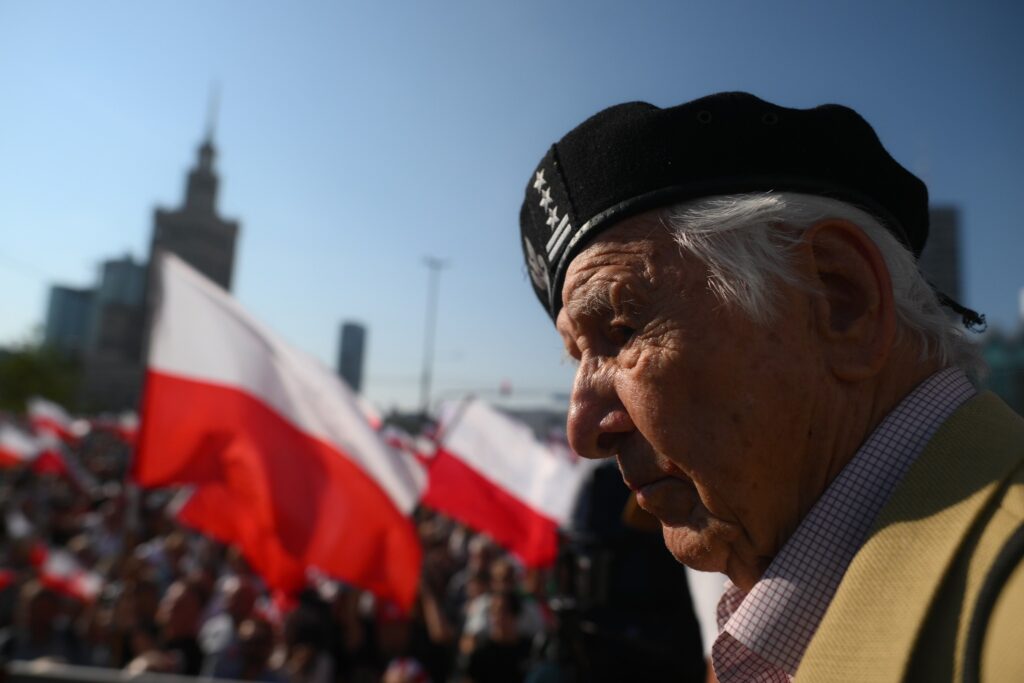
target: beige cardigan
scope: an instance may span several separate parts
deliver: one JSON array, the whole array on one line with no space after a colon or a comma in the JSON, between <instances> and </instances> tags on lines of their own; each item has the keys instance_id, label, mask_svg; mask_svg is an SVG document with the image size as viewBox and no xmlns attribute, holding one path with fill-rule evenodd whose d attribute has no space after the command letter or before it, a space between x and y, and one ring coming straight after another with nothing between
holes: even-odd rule
<instances>
[{"instance_id":1,"label":"beige cardigan","mask_svg":"<svg viewBox=\"0 0 1024 683\"><path fill-rule=\"evenodd\" d=\"M997 554L1024 521L1024 421L992 393L983 393L968 401L940 428L882 511L866 543L855 556L797 672L797 682L960 681L963 672L966 636L978 593ZM996 602L982 648L981 669L983 681L1024 683L1024 563L1012 575Z\"/></svg>"}]
</instances>

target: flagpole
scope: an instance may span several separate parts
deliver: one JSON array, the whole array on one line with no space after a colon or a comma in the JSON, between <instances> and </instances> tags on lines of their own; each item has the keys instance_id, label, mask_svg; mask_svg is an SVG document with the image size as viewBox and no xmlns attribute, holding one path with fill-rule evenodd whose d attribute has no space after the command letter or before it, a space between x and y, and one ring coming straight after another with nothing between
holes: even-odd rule
<instances>
[{"instance_id":1,"label":"flagpole","mask_svg":"<svg viewBox=\"0 0 1024 683\"><path fill-rule=\"evenodd\" d=\"M423 418L427 418L429 409L434 355L434 348L436 328L437 307L440 271L448 266L444 260L431 256L425 256L424 263L429 270L428 279L428 290L423 365L421 380L420 411Z\"/></svg>"}]
</instances>

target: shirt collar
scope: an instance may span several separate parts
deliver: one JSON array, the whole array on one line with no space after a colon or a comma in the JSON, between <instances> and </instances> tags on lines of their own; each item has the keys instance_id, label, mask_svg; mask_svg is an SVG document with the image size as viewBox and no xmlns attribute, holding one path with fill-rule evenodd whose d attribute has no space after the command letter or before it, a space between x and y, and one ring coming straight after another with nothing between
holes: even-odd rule
<instances>
[{"instance_id":1,"label":"shirt collar","mask_svg":"<svg viewBox=\"0 0 1024 683\"><path fill-rule=\"evenodd\" d=\"M959 368L947 368L926 379L885 417L811 509L747 596L729 583L720 606L719 621L725 621L723 631L772 664L794 675L807 647L856 552L865 541L874 519L941 424L962 404L977 392Z\"/></svg>"}]
</instances>

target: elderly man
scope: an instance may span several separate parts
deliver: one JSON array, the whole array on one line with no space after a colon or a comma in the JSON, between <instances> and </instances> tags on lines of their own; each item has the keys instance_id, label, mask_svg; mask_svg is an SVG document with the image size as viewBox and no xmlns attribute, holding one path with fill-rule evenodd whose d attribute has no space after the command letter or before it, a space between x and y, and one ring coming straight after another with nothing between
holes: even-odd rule
<instances>
[{"instance_id":1,"label":"elderly man","mask_svg":"<svg viewBox=\"0 0 1024 683\"><path fill-rule=\"evenodd\" d=\"M927 189L887 153L869 125L852 110L834 104L807 110L780 107L743 93L723 93L664 110L642 102L619 105L595 114L551 147L530 179L520 217L524 251L533 287L578 366L569 410L568 435L576 452L594 458L614 456L638 503L660 520L666 546L679 561L695 569L724 572L730 580L719 606L720 633L711 651L719 681L889 681L1024 680L1024 564L1024 422L992 394L977 392L969 379L977 370L975 351L941 306L950 306L969 324L981 323L978 315L932 290L916 268L928 231Z\"/></svg>"}]
</instances>

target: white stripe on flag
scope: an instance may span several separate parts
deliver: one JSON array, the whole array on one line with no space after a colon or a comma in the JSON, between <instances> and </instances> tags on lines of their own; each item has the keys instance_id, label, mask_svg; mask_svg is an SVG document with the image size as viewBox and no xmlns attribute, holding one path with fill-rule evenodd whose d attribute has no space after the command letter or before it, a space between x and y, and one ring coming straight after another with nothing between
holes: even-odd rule
<instances>
[{"instance_id":1,"label":"white stripe on flag","mask_svg":"<svg viewBox=\"0 0 1024 683\"><path fill-rule=\"evenodd\" d=\"M408 513L414 508L425 485L425 474L384 444L363 417L355 395L336 374L320 362L296 350L252 318L226 293L172 255L162 256L160 315L154 322L149 358L149 369L188 379L240 389L261 400L302 432L338 446L386 491L399 510ZM218 334L197 333L214 328Z\"/></svg>"}]
</instances>

